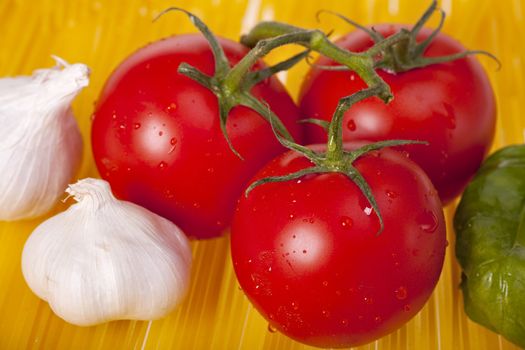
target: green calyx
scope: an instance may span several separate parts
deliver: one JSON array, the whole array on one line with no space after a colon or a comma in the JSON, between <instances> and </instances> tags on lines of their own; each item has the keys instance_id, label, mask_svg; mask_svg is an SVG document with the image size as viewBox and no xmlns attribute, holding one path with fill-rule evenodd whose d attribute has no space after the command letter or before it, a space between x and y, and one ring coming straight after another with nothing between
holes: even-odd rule
<instances>
[{"instance_id":1,"label":"green calyx","mask_svg":"<svg viewBox=\"0 0 525 350\"><path fill-rule=\"evenodd\" d=\"M255 111L269 122L285 138L292 141L293 139L282 122L265 104L250 93L252 87L276 73L290 68L308 55L308 49L276 65L253 71L251 69L260 58L276 47L287 43L274 41L271 46L262 44L252 50L235 66L232 68L217 38L204 23L195 15L183 9L175 7L170 7L162 12L157 18L171 11L177 11L185 13L209 43L215 60L215 72L213 76L209 76L187 63L181 63L178 68L178 72L192 79L212 91L218 97L220 124L221 130L232 152L242 159L242 157L236 150L232 144L226 129L227 119L232 108L239 105L247 107Z\"/></svg>"},{"instance_id":2,"label":"green calyx","mask_svg":"<svg viewBox=\"0 0 525 350\"><path fill-rule=\"evenodd\" d=\"M358 170L352 164L362 156L370 152L386 147L390 147L411 144L427 144L426 142L407 140L394 140L382 141L366 145L352 151L345 150L343 146L342 129L342 122L345 112L354 104L366 98L377 95L381 87L373 87L362 90L350 96L341 99L334 113L332 120L327 127L328 133L327 147L326 152L316 152L309 148L295 143L285 138L274 128L274 132L280 143L285 147L301 154L313 163L312 167L306 168L293 173L281 176L267 177L254 182L246 189L245 196L248 196L251 191L257 187L269 183L291 181L307 175L327 173L340 173L348 177L348 179L356 184L368 201L379 219L380 228L376 235L380 235L384 228L384 222L377 203L367 182Z\"/></svg>"},{"instance_id":3,"label":"green calyx","mask_svg":"<svg viewBox=\"0 0 525 350\"><path fill-rule=\"evenodd\" d=\"M423 54L443 27L446 15L445 12L437 7L437 0L433 0L428 8L414 26L410 30L402 29L405 33L402 38L392 45L390 45L384 50L375 63L375 68L382 69L391 72L403 72L418 68L440 63L448 62L463 58L470 55L477 54L483 54L495 60L499 66L501 65L499 61L495 56L488 52L480 50L468 50L454 54L434 57L425 57ZM366 32L372 38L376 45L386 40L380 33L371 28L366 27L340 14L323 10L318 13L318 18L321 13L328 13L336 16L353 26ZM416 38L418 34L431 17L435 11L439 11L441 17L438 27L423 41L417 43ZM317 67L332 70L346 70L349 68L343 66Z\"/></svg>"}]
</instances>

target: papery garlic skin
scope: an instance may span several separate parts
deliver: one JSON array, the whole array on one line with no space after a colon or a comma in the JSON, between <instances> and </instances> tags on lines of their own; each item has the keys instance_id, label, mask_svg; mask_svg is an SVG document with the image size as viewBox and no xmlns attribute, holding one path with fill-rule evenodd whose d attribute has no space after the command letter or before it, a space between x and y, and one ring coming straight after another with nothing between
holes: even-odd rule
<instances>
[{"instance_id":1,"label":"papery garlic skin","mask_svg":"<svg viewBox=\"0 0 525 350\"><path fill-rule=\"evenodd\" d=\"M176 225L164 218L144 208L129 202L117 200L112 194L108 183L103 180L87 178L72 185L67 190L78 202L63 212L45 221L35 229L25 244L22 256L22 269L25 280L36 295L48 302L55 313L68 322L78 325L87 326L120 319L151 320L165 316L178 304L185 294L189 283L191 260L191 252L188 240Z\"/></svg>"},{"instance_id":2,"label":"papery garlic skin","mask_svg":"<svg viewBox=\"0 0 525 350\"><path fill-rule=\"evenodd\" d=\"M44 214L52 209L79 168L82 155L82 139L78 126L71 109L71 102L89 82L89 68L82 64L68 64L56 57L57 66L53 68L36 70L31 77L25 76L0 79L0 220L9 221L34 218Z\"/></svg>"}]
</instances>

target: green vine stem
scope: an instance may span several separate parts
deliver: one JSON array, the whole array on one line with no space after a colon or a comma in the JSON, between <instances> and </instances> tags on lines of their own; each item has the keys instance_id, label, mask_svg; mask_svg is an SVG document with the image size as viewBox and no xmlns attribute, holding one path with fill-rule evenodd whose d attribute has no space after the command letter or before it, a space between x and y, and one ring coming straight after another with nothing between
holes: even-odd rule
<instances>
[{"instance_id":1,"label":"green vine stem","mask_svg":"<svg viewBox=\"0 0 525 350\"><path fill-rule=\"evenodd\" d=\"M307 30L283 23L271 21L258 23L248 34L241 37L241 42L245 45L254 49L245 57L248 64L258 58L275 48L287 44L296 44L301 45L310 50L318 52L332 59L347 68L356 72L368 86L376 88L376 95L386 103L390 102L393 97L390 88L375 71L375 61L376 56L381 55L393 45L403 40L406 40L409 34L408 30L403 30L385 39L378 42L372 47L366 51L361 53L354 53L339 47L329 40L329 38L321 30ZM230 74L237 74L242 75L246 68L240 65L234 68ZM240 73L234 72L238 69Z\"/></svg>"},{"instance_id":2,"label":"green vine stem","mask_svg":"<svg viewBox=\"0 0 525 350\"><path fill-rule=\"evenodd\" d=\"M218 97L221 130L230 148L238 157L242 158L233 146L226 130L226 123L230 109L238 105L242 105L252 109L272 124L279 134L293 142L293 139L282 122L272 111L267 109L265 103L259 100L250 93L250 89L260 81L279 71L288 69L302 59L306 57L311 50L316 51L333 59L349 69L354 70L366 83L374 94L387 103L393 98L390 88L380 77L374 69L376 56L381 55L393 45L407 37L408 31L403 30L392 36L378 42L366 52L360 53L354 53L343 49L332 43L324 33L319 30L308 30L277 22L264 22L254 28L248 36L243 37L242 42L252 48L235 66L231 68L222 48L217 39L210 30L198 17L183 9L176 7L170 7L162 12L157 18L170 11L177 11L186 14L192 22L208 41L215 59L215 72L213 76L209 76L201 72L187 63L182 63L177 70L210 90ZM271 51L281 46L290 44L297 44L306 47L305 51L273 66L253 71L254 65Z\"/></svg>"}]
</instances>

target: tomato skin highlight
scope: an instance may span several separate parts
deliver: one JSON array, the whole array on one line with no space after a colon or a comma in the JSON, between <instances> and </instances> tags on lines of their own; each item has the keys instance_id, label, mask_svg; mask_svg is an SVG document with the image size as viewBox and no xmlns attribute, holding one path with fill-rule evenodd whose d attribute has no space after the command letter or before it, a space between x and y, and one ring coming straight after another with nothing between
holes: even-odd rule
<instances>
[{"instance_id":1,"label":"tomato skin highlight","mask_svg":"<svg viewBox=\"0 0 525 350\"><path fill-rule=\"evenodd\" d=\"M217 97L209 90L177 71L179 64L185 61L210 76L214 71L214 59L208 43L201 35L191 34L171 37L151 44L137 51L121 63L107 81L96 106L92 128L92 144L94 157L101 177L109 181L115 194L120 198L137 203L175 222L189 237L206 238L218 236L229 226L236 202L247 182L261 166L284 150L276 140L269 124L255 112L245 107L234 107L230 112L226 129L234 147L245 159L239 159L229 148L220 129ZM272 77L254 86L251 92L257 97L263 99L280 118L293 136L300 142L301 134L297 121L299 117L298 109L278 80ZM224 39L219 39L228 58L234 65L249 51L240 44Z\"/></svg>"},{"instance_id":2,"label":"tomato skin highlight","mask_svg":"<svg viewBox=\"0 0 525 350\"><path fill-rule=\"evenodd\" d=\"M460 194L483 160L490 148L495 133L496 117L495 97L487 76L474 55L466 58L395 74L377 70L380 75L392 89L394 100L387 105L375 97L359 102L347 111L343 123L343 136L345 141L365 140L374 141L393 139L403 139L424 140L430 143L430 147L408 146L401 147L426 171L439 193L443 203L447 204ZM300 106L303 117L330 120L339 99L367 87L357 74L347 71L328 71L313 68L308 74L301 88ZM430 57L446 55L466 50L458 42L444 34L438 34L424 55ZM336 45L352 51L363 51L374 43L364 31L354 31L339 39ZM306 143L317 143L326 141L326 133L317 126L308 125L306 129ZM401 25L378 25L373 28L385 36L391 35L400 29ZM430 35L431 30L424 28L416 39L420 42ZM315 63L321 65L335 65L333 61L323 57Z\"/></svg>"},{"instance_id":3,"label":"tomato skin highlight","mask_svg":"<svg viewBox=\"0 0 525 350\"><path fill-rule=\"evenodd\" d=\"M387 149L367 154L353 163L370 185L384 219L384 231L378 236L379 221L368 202L357 186L344 175L337 173L308 175L298 180L260 185L239 201L232 225L231 251L234 268L240 284L246 295L272 326L293 339L311 345L323 347L348 347L368 343L397 329L415 315L429 298L438 280L442 268L446 245L446 229L440 200L431 182L421 169L399 152ZM271 161L255 178L288 174L313 165L295 152L288 152Z\"/></svg>"}]
</instances>

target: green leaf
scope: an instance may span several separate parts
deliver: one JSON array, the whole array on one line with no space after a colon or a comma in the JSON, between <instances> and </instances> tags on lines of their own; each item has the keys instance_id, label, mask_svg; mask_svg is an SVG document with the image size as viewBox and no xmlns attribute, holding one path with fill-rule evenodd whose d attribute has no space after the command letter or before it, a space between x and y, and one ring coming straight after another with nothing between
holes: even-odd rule
<instances>
[{"instance_id":1,"label":"green leaf","mask_svg":"<svg viewBox=\"0 0 525 350\"><path fill-rule=\"evenodd\" d=\"M503 148L489 157L467 187L459 204L454 217L454 226L456 234L456 255L463 272L462 287L466 312L471 319L500 334L521 347L525 347L525 271L525 232L524 228L525 218L525 144Z\"/></svg>"}]
</instances>

